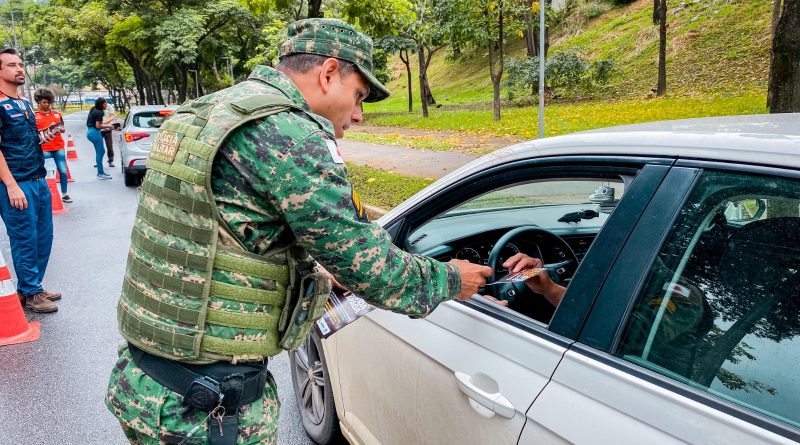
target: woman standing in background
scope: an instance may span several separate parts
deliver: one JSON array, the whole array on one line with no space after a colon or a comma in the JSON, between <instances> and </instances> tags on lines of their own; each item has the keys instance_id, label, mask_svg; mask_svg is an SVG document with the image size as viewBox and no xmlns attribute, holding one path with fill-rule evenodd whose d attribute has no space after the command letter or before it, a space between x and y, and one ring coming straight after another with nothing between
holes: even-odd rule
<instances>
[{"instance_id":1,"label":"woman standing in background","mask_svg":"<svg viewBox=\"0 0 800 445\"><path fill-rule=\"evenodd\" d=\"M90 111L87 120L87 137L94 146L96 156L97 178L101 180L109 180L113 178L110 175L104 172L102 163L105 152L103 137L101 133L101 129L111 129L114 127L110 124L104 124L104 111L108 105L106 99L100 97L96 99L94 107Z\"/></svg>"},{"instance_id":2,"label":"woman standing in background","mask_svg":"<svg viewBox=\"0 0 800 445\"><path fill-rule=\"evenodd\" d=\"M39 131L45 130L54 125L58 126L59 130L49 142L45 142L41 144L44 158L52 158L55 162L59 175L62 197L61 195L62 202L70 203L73 201L67 193L68 179L67 164L64 143L61 133L65 132L63 117L60 112L52 111L52 105L55 100L55 95L52 90L45 88L40 88L34 94L34 99L38 105L38 109L35 114L36 124Z\"/></svg>"}]
</instances>

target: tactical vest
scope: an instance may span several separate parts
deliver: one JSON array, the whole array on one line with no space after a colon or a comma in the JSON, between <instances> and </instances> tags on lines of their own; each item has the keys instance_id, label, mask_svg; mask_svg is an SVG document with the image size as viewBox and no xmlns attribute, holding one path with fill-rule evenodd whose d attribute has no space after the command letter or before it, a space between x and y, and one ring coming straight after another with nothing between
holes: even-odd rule
<instances>
[{"instance_id":1,"label":"tactical vest","mask_svg":"<svg viewBox=\"0 0 800 445\"><path fill-rule=\"evenodd\" d=\"M259 81L252 80L182 105L162 126L155 137L141 190L123 287L118 307L119 328L125 339L151 354L187 363L202 364L217 361L260 361L285 349L292 350L304 341L314 323L321 315L331 289L330 279L313 270L313 262L303 250L294 244L259 255L247 252L220 217L212 195L210 179L214 157L222 143L231 132L245 123L297 107L287 98L279 96ZM221 229L239 244L238 248L225 247L217 240Z\"/></svg>"}]
</instances>

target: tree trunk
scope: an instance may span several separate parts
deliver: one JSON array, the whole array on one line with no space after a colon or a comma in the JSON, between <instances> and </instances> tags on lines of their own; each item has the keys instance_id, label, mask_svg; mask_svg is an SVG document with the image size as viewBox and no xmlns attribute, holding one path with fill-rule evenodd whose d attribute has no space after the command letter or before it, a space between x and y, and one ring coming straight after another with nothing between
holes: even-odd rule
<instances>
[{"instance_id":1,"label":"tree trunk","mask_svg":"<svg viewBox=\"0 0 800 445\"><path fill-rule=\"evenodd\" d=\"M408 111L411 112L413 111L412 81L411 77L410 56L407 50L400 50L399 55L401 60L404 64L406 68L407 76L408 102Z\"/></svg>"},{"instance_id":2,"label":"tree trunk","mask_svg":"<svg viewBox=\"0 0 800 445\"><path fill-rule=\"evenodd\" d=\"M425 82L424 93L427 99L428 106L429 105L436 105L437 103L434 97L430 88L430 84L427 78L427 73L426 71L425 78Z\"/></svg>"},{"instance_id":3,"label":"tree trunk","mask_svg":"<svg viewBox=\"0 0 800 445\"><path fill-rule=\"evenodd\" d=\"M502 78L503 71L504 45L503 39L504 35L504 18L502 8L503 4L501 0L498 13L498 33L496 42L492 40L488 41L489 55L490 75L493 86L493 120L500 121L500 82ZM491 35L490 25L487 20L487 34Z\"/></svg>"},{"instance_id":4,"label":"tree trunk","mask_svg":"<svg viewBox=\"0 0 800 445\"><path fill-rule=\"evenodd\" d=\"M223 86L223 81L218 71L217 65L216 63L216 59L212 59L212 71L219 85Z\"/></svg>"},{"instance_id":5,"label":"tree trunk","mask_svg":"<svg viewBox=\"0 0 800 445\"><path fill-rule=\"evenodd\" d=\"M308 18L321 18L322 16L321 12L322 0L308 0Z\"/></svg>"},{"instance_id":6,"label":"tree trunk","mask_svg":"<svg viewBox=\"0 0 800 445\"><path fill-rule=\"evenodd\" d=\"M532 58L538 56L538 45L536 41L537 32L534 23L534 16L532 13L532 8L534 0L526 0L525 3L526 8L523 17L525 25L525 29L523 32L523 36L526 46L526 54L528 58Z\"/></svg>"},{"instance_id":7,"label":"tree trunk","mask_svg":"<svg viewBox=\"0 0 800 445\"><path fill-rule=\"evenodd\" d=\"M527 57L537 57L539 52L539 37L538 14L534 15L532 12L533 3L539 0L526 0L526 11L523 18L526 24L523 36L526 46L526 53ZM549 30L546 26L545 31L545 58L549 50L550 41L549 38ZM551 4L551 0L546 0L545 4L546 9Z\"/></svg>"},{"instance_id":8,"label":"tree trunk","mask_svg":"<svg viewBox=\"0 0 800 445\"><path fill-rule=\"evenodd\" d=\"M162 84L160 80L157 80L153 83L155 83L156 91L155 89L157 104L162 105L166 104L165 103L163 96L162 88Z\"/></svg>"},{"instance_id":9,"label":"tree trunk","mask_svg":"<svg viewBox=\"0 0 800 445\"><path fill-rule=\"evenodd\" d=\"M656 96L661 96L665 94L667 85L666 84L666 56L667 34L667 18L666 14L667 8L667 0L656 0L658 3L658 10L656 13L659 26L659 43L658 66L658 81L656 91Z\"/></svg>"},{"instance_id":10,"label":"tree trunk","mask_svg":"<svg viewBox=\"0 0 800 445\"><path fill-rule=\"evenodd\" d=\"M769 84L768 105L771 113L777 113L800 112L800 0L784 0L782 12L775 29L772 50L772 61L770 69Z\"/></svg>"},{"instance_id":11,"label":"tree trunk","mask_svg":"<svg viewBox=\"0 0 800 445\"><path fill-rule=\"evenodd\" d=\"M425 62L425 46L420 44L418 48L419 70L419 74L420 92L423 117L427 118L429 116L428 107L428 96L424 93L428 90L427 81L427 76L426 74L427 66Z\"/></svg>"}]
</instances>

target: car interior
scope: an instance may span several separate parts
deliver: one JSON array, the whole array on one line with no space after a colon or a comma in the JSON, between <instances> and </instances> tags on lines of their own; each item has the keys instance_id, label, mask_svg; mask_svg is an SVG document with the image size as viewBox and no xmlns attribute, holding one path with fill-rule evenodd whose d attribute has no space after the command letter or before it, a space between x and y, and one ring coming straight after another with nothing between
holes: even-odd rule
<instances>
[{"instance_id":1,"label":"car interior","mask_svg":"<svg viewBox=\"0 0 800 445\"><path fill-rule=\"evenodd\" d=\"M598 176L547 178L517 182L501 187L490 189L464 199L460 203L437 215L410 233L405 244L405 249L412 253L433 257L441 261L460 259L492 267L494 274L479 293L507 301L509 310L545 324L549 322L556 308L541 295L535 293L522 283L494 284L510 272L502 265L508 258L520 252L532 257L541 259L551 279L558 284L567 286L592 243L634 177L630 175L603 174Z\"/></svg>"}]
</instances>

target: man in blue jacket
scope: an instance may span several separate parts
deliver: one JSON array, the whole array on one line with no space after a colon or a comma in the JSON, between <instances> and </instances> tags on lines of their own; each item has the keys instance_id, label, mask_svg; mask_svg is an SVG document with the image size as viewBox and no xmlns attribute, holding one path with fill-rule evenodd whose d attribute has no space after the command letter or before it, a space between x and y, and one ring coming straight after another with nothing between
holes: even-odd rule
<instances>
[{"instance_id":1,"label":"man in blue jacket","mask_svg":"<svg viewBox=\"0 0 800 445\"><path fill-rule=\"evenodd\" d=\"M5 223L10 242L12 257L18 281L18 292L26 307L36 312L54 312L59 309L53 301L61 298L60 293L45 291L41 284L48 262L52 246L53 232L51 205L51 197L45 178L46 172L40 143L50 138L46 130L43 135L38 132L33 109L28 101L18 95L18 87L25 82L22 62L14 48L0 50L0 215Z\"/></svg>"}]
</instances>

